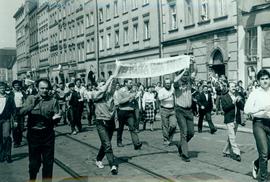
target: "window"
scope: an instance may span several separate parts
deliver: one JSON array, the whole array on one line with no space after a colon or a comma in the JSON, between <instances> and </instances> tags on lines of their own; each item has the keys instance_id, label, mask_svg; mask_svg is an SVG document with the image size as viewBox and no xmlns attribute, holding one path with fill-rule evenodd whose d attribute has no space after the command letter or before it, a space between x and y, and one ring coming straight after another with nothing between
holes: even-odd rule
<instances>
[{"instance_id":1,"label":"window","mask_svg":"<svg viewBox=\"0 0 270 182\"><path fill-rule=\"evenodd\" d=\"M216 0L216 16L219 17L227 15L226 14L226 9L225 5L226 5L224 1L225 0Z\"/></svg>"},{"instance_id":2,"label":"window","mask_svg":"<svg viewBox=\"0 0 270 182\"><path fill-rule=\"evenodd\" d=\"M84 23L85 22L81 21L81 34L84 34Z\"/></svg>"},{"instance_id":3,"label":"window","mask_svg":"<svg viewBox=\"0 0 270 182\"><path fill-rule=\"evenodd\" d=\"M126 13L127 11L127 0L125 0L121 1L123 2L123 13Z\"/></svg>"},{"instance_id":4,"label":"window","mask_svg":"<svg viewBox=\"0 0 270 182\"><path fill-rule=\"evenodd\" d=\"M82 47L81 52L82 56L80 57L82 57L82 61L86 60L85 59L85 53L84 48L84 44L82 44Z\"/></svg>"},{"instance_id":5,"label":"window","mask_svg":"<svg viewBox=\"0 0 270 182\"><path fill-rule=\"evenodd\" d=\"M124 44L128 44L129 40L128 39L128 27L125 27L124 30Z\"/></svg>"},{"instance_id":6,"label":"window","mask_svg":"<svg viewBox=\"0 0 270 182\"><path fill-rule=\"evenodd\" d=\"M90 14L90 26L93 25L94 25L94 13L92 11Z\"/></svg>"},{"instance_id":7,"label":"window","mask_svg":"<svg viewBox=\"0 0 270 182\"><path fill-rule=\"evenodd\" d=\"M138 41L138 24L134 24L133 27L133 40L134 42Z\"/></svg>"},{"instance_id":8,"label":"window","mask_svg":"<svg viewBox=\"0 0 270 182\"><path fill-rule=\"evenodd\" d=\"M200 19L201 21L205 21L209 19L208 4L208 0L201 0L200 15Z\"/></svg>"},{"instance_id":9,"label":"window","mask_svg":"<svg viewBox=\"0 0 270 182\"><path fill-rule=\"evenodd\" d=\"M116 0L114 2L114 15L115 17L118 16L118 1Z\"/></svg>"},{"instance_id":10,"label":"window","mask_svg":"<svg viewBox=\"0 0 270 182\"><path fill-rule=\"evenodd\" d=\"M138 6L138 2L137 1L139 0L132 0L132 9L136 9Z\"/></svg>"},{"instance_id":11,"label":"window","mask_svg":"<svg viewBox=\"0 0 270 182\"><path fill-rule=\"evenodd\" d=\"M194 18L193 9L193 5L192 0L185 0L185 11L186 9L185 16L185 23L186 25L190 25L194 23Z\"/></svg>"},{"instance_id":12,"label":"window","mask_svg":"<svg viewBox=\"0 0 270 182\"><path fill-rule=\"evenodd\" d=\"M99 49L100 51L103 50L103 36L102 34L99 38Z\"/></svg>"},{"instance_id":13,"label":"window","mask_svg":"<svg viewBox=\"0 0 270 182\"><path fill-rule=\"evenodd\" d=\"M149 0L143 0L143 5L149 4Z\"/></svg>"},{"instance_id":14,"label":"window","mask_svg":"<svg viewBox=\"0 0 270 182\"><path fill-rule=\"evenodd\" d=\"M103 22L103 9L101 9L103 8L99 9L99 22Z\"/></svg>"},{"instance_id":15,"label":"window","mask_svg":"<svg viewBox=\"0 0 270 182\"><path fill-rule=\"evenodd\" d=\"M90 40L90 51L93 52L94 50L94 40L93 36Z\"/></svg>"},{"instance_id":16,"label":"window","mask_svg":"<svg viewBox=\"0 0 270 182\"><path fill-rule=\"evenodd\" d=\"M246 35L246 54L249 56L256 56L257 54L257 27L247 30Z\"/></svg>"},{"instance_id":17,"label":"window","mask_svg":"<svg viewBox=\"0 0 270 182\"><path fill-rule=\"evenodd\" d=\"M77 51L78 57L78 61L81 61L81 53L80 55L81 49L79 44L78 47Z\"/></svg>"},{"instance_id":18,"label":"window","mask_svg":"<svg viewBox=\"0 0 270 182\"><path fill-rule=\"evenodd\" d=\"M108 5L110 4L106 5L106 20L110 19L111 14L110 13L110 5Z\"/></svg>"},{"instance_id":19,"label":"window","mask_svg":"<svg viewBox=\"0 0 270 182\"><path fill-rule=\"evenodd\" d=\"M177 28L177 21L176 8L176 4L172 4L171 6L170 4L170 29L172 30Z\"/></svg>"},{"instance_id":20,"label":"window","mask_svg":"<svg viewBox=\"0 0 270 182\"><path fill-rule=\"evenodd\" d=\"M86 16L86 27L89 27L90 23L90 17L88 13Z\"/></svg>"},{"instance_id":21,"label":"window","mask_svg":"<svg viewBox=\"0 0 270 182\"><path fill-rule=\"evenodd\" d=\"M109 33L107 34L106 45L107 49L111 48L110 47L111 38L111 34Z\"/></svg>"},{"instance_id":22,"label":"window","mask_svg":"<svg viewBox=\"0 0 270 182\"><path fill-rule=\"evenodd\" d=\"M150 38L149 27L149 21L144 21L144 39L149 39Z\"/></svg>"},{"instance_id":23,"label":"window","mask_svg":"<svg viewBox=\"0 0 270 182\"><path fill-rule=\"evenodd\" d=\"M90 52L90 40L87 40L87 50L86 48L87 53Z\"/></svg>"},{"instance_id":24,"label":"window","mask_svg":"<svg viewBox=\"0 0 270 182\"><path fill-rule=\"evenodd\" d=\"M115 33L115 46L119 46L119 30L116 30Z\"/></svg>"}]
</instances>

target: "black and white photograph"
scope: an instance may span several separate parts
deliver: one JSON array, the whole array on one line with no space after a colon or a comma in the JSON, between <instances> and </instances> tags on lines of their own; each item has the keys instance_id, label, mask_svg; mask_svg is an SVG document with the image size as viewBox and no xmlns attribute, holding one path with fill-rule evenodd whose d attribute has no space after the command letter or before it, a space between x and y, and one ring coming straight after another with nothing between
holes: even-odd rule
<instances>
[{"instance_id":1,"label":"black and white photograph","mask_svg":"<svg viewBox=\"0 0 270 182\"><path fill-rule=\"evenodd\" d=\"M270 0L0 0L0 182L257 182L270 182L270 111Z\"/></svg>"}]
</instances>

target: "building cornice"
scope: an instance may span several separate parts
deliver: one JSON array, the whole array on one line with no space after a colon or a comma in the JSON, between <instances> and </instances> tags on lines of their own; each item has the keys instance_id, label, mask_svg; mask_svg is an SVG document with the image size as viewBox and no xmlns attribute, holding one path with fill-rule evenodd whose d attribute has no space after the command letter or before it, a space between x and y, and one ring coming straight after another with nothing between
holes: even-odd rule
<instances>
[{"instance_id":1,"label":"building cornice","mask_svg":"<svg viewBox=\"0 0 270 182\"><path fill-rule=\"evenodd\" d=\"M177 38L166 40L161 42L162 45L166 46L178 44L182 42L185 42L187 38L188 39L195 39L199 37L209 35L213 35L215 33L221 33L226 31L227 32L231 32L238 31L235 28L235 26L231 26L231 27L222 28L217 30L213 30L206 32L199 33L197 34L193 34L185 37Z\"/></svg>"},{"instance_id":2,"label":"building cornice","mask_svg":"<svg viewBox=\"0 0 270 182\"><path fill-rule=\"evenodd\" d=\"M22 5L16 12L13 17L13 18L17 19L16 18L21 15L24 11L24 5Z\"/></svg>"}]
</instances>

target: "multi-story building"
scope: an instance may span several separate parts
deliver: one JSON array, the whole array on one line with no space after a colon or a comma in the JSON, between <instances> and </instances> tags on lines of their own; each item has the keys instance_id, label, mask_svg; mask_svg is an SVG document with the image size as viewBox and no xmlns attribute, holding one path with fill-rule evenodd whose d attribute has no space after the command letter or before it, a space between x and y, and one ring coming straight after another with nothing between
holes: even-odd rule
<instances>
[{"instance_id":1,"label":"multi-story building","mask_svg":"<svg viewBox=\"0 0 270 182\"><path fill-rule=\"evenodd\" d=\"M238 69L237 56L238 51L237 48L237 2L233 0L220 0L216 1L210 0L178 0L180 1L172 0L170 1L162 0L162 7L163 27L162 25L163 33L162 39L163 51L163 56L166 57L175 56L183 54L193 55L194 59L193 66L197 68L197 77L201 79L208 79L210 74L226 75L231 80L236 80L238 77L237 73Z\"/></svg>"},{"instance_id":2,"label":"multi-story building","mask_svg":"<svg viewBox=\"0 0 270 182\"><path fill-rule=\"evenodd\" d=\"M85 2L85 9L84 7L85 15L85 19L84 23L85 27L85 50L86 54L85 61L86 77L86 82L94 82L96 79L98 67L97 65L98 59L97 43L97 34L96 9L96 5L97 1L95 0L89 0Z\"/></svg>"},{"instance_id":3,"label":"multi-story building","mask_svg":"<svg viewBox=\"0 0 270 182\"><path fill-rule=\"evenodd\" d=\"M13 74L12 70L14 65L16 61L16 49L14 48L2 48L4 49L0 49L0 81L8 82L10 86L10 84L13 80L17 78L13 76Z\"/></svg>"},{"instance_id":4,"label":"multi-story building","mask_svg":"<svg viewBox=\"0 0 270 182\"><path fill-rule=\"evenodd\" d=\"M38 32L37 15L37 2L29 12L29 31L30 35L29 39L29 50L31 65L31 70L33 78L33 79L37 79L39 76L38 72L39 66L39 57L38 40Z\"/></svg>"},{"instance_id":5,"label":"multi-story building","mask_svg":"<svg viewBox=\"0 0 270 182\"><path fill-rule=\"evenodd\" d=\"M86 82L95 80L96 76L107 78L113 72L115 65L115 60L123 61L130 60L135 61L175 56L183 54L192 55L192 68L197 70L197 79L207 79L213 75L226 75L229 80L242 80L246 83L250 83L254 78L256 71L261 68L269 68L269 53L268 49L269 29L269 19L259 17L269 17L269 3L264 0L252 0L248 1L240 0L132 0L108 0L104 1L92 0L39 0L39 6L28 13L29 17L25 16L25 9L23 5L14 16L16 20L17 44L18 76L24 73L31 67L41 77L51 76L51 80L56 83L62 80L68 82L71 77L85 78ZM159 78L143 79L137 81L150 84L158 81ZM25 59L29 51L31 63ZM30 44L24 39L30 39Z\"/></svg>"},{"instance_id":6,"label":"multi-story building","mask_svg":"<svg viewBox=\"0 0 270 182\"><path fill-rule=\"evenodd\" d=\"M64 78L62 76L61 79L59 74L60 72L58 60L59 60L58 52L58 36L59 32L58 21L58 9L60 4L58 3L61 1L54 1L56 2L51 2L48 12L49 12L49 54L50 74L49 75L51 81L58 84L61 81L65 81L63 80Z\"/></svg>"},{"instance_id":7,"label":"multi-story building","mask_svg":"<svg viewBox=\"0 0 270 182\"><path fill-rule=\"evenodd\" d=\"M270 5L269 1L265 0L261 0L257 1L248 2L244 1L239 5L240 13L239 20L240 18L238 29L238 33L239 47L238 45L239 53L239 60L238 58L239 66L239 72L241 69L241 75L240 79L244 80L245 84L251 84L255 79L256 72L262 68L270 70L270 19L264 17L270 17Z\"/></svg>"},{"instance_id":8,"label":"multi-story building","mask_svg":"<svg viewBox=\"0 0 270 182\"><path fill-rule=\"evenodd\" d=\"M159 10L157 1L153 1L143 0L145 1L135 0L131 1L125 0L110 0L106 1L98 2L97 18L98 26L97 34L98 32L99 66L100 76L106 78L113 72L115 65L115 61L116 59L120 61L131 60L135 61L140 60L144 60L158 58L161 56L159 47L160 47L159 35L161 34L159 27ZM144 83L147 80L137 80ZM158 81L157 77L154 81ZM149 78L149 83L151 82Z\"/></svg>"},{"instance_id":9,"label":"multi-story building","mask_svg":"<svg viewBox=\"0 0 270 182\"><path fill-rule=\"evenodd\" d=\"M18 69L17 67L18 72L17 74L19 78L22 78L30 68L30 63L26 61L25 54L26 47L25 42L25 20L24 22L25 14L25 10L24 6L21 6L16 12L13 17L15 19L16 23L15 22L16 36L16 45L17 51L16 49L17 65Z\"/></svg>"},{"instance_id":10,"label":"multi-story building","mask_svg":"<svg viewBox=\"0 0 270 182\"><path fill-rule=\"evenodd\" d=\"M49 46L49 2L46 2L45 0L45 2L38 4L37 14L38 34L39 55L39 64L38 71L39 77L46 77L46 79L49 75L49 51L50 53Z\"/></svg>"}]
</instances>

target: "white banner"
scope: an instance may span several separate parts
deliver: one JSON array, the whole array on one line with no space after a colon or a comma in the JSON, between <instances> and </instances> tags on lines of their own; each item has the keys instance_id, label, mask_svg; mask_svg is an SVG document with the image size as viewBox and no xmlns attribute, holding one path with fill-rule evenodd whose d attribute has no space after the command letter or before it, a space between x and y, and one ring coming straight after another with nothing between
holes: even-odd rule
<instances>
[{"instance_id":1,"label":"white banner","mask_svg":"<svg viewBox=\"0 0 270 182\"><path fill-rule=\"evenodd\" d=\"M163 58L150 60L132 61L116 61L116 66L120 66L119 71L116 77L119 78L142 78L155 77L173 73L189 67L190 65L190 56L186 55L180 55L182 56Z\"/></svg>"}]
</instances>

